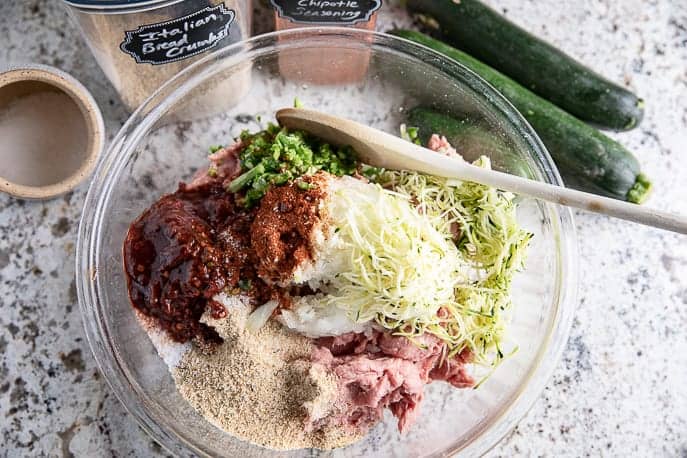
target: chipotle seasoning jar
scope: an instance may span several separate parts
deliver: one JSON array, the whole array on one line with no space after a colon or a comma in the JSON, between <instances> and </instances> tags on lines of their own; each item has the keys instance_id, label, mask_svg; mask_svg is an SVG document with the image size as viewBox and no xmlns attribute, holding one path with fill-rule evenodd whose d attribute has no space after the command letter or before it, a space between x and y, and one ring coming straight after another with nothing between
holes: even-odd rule
<instances>
[{"instance_id":1,"label":"chipotle seasoning jar","mask_svg":"<svg viewBox=\"0 0 687 458\"><path fill-rule=\"evenodd\" d=\"M269 0L275 11L275 30L282 30L306 27L341 26L374 31L378 11L382 4L382 0ZM362 80L367 72L370 56L369 51L354 49L332 49L325 47L314 47L309 50L301 50L296 60L286 49L279 57L279 66L281 74L286 78L316 84L344 84Z\"/></svg>"},{"instance_id":2,"label":"chipotle seasoning jar","mask_svg":"<svg viewBox=\"0 0 687 458\"><path fill-rule=\"evenodd\" d=\"M250 37L252 6L249 0L64 0L98 63L119 94L126 107L132 111L168 79L208 52Z\"/></svg>"}]
</instances>

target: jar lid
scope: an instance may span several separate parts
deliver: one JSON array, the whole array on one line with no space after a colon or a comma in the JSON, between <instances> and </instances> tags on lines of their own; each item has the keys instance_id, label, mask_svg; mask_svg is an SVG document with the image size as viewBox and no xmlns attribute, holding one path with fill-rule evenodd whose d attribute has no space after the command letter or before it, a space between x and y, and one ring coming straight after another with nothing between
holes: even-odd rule
<instances>
[{"instance_id":1,"label":"jar lid","mask_svg":"<svg viewBox=\"0 0 687 458\"><path fill-rule=\"evenodd\" d=\"M164 5L169 5L183 1L184 0L62 0L67 4L73 7L98 10L108 10L127 9L133 7L154 7Z\"/></svg>"}]
</instances>

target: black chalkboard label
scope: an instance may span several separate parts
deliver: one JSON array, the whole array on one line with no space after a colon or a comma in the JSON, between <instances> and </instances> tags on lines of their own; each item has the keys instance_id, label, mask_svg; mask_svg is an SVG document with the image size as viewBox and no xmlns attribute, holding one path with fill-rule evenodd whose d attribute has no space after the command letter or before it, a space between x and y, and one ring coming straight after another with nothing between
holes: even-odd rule
<instances>
[{"instance_id":1,"label":"black chalkboard label","mask_svg":"<svg viewBox=\"0 0 687 458\"><path fill-rule=\"evenodd\" d=\"M214 7L208 7L191 14L164 22L139 26L136 30L125 32L125 40L120 44L120 49L134 58L137 63L146 63L158 65L181 60L199 54L212 48L229 35L229 29L235 18L235 11L226 8L224 4L220 4Z\"/></svg>"},{"instance_id":2,"label":"black chalkboard label","mask_svg":"<svg viewBox=\"0 0 687 458\"><path fill-rule=\"evenodd\" d=\"M296 23L319 25L349 25L369 21L373 13L381 7L382 0L270 0L272 5L278 12L279 16Z\"/></svg>"}]
</instances>

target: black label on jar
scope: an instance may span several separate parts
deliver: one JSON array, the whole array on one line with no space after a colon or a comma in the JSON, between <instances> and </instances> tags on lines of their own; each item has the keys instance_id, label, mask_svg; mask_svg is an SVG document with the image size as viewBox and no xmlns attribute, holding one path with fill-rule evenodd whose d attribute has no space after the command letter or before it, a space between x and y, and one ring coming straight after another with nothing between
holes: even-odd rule
<instances>
[{"instance_id":1,"label":"black label on jar","mask_svg":"<svg viewBox=\"0 0 687 458\"><path fill-rule=\"evenodd\" d=\"M357 23L369 21L373 13L381 7L381 0L270 0L272 5L278 12L279 16L295 23L303 23L317 25L352 25Z\"/></svg>"},{"instance_id":2,"label":"black label on jar","mask_svg":"<svg viewBox=\"0 0 687 458\"><path fill-rule=\"evenodd\" d=\"M230 27L236 17L235 10L227 9L223 3L213 7L208 7L186 16L159 23L143 25L132 31L126 31L126 39L120 44L120 49L134 58L137 63L146 63L158 65L181 60L199 54L216 46L220 41L228 36Z\"/></svg>"}]
</instances>

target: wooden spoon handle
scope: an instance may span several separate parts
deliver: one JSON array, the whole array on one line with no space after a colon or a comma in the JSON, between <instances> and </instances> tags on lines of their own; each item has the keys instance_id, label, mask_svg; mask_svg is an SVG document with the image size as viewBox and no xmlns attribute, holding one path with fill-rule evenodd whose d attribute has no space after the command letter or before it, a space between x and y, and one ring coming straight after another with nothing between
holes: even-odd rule
<instances>
[{"instance_id":1,"label":"wooden spoon handle","mask_svg":"<svg viewBox=\"0 0 687 458\"><path fill-rule=\"evenodd\" d=\"M305 130L332 143L349 145L355 149L361 161L371 165L397 170L412 170L438 176L475 182L518 194L533 197L538 199L615 217L646 225L680 233L687 234L687 221L684 217L626 202L536 181L505 173L478 167L461 160L449 157L414 144L398 137L356 122L313 110L288 108L277 111L277 118L280 124L293 128Z\"/></svg>"},{"instance_id":2,"label":"wooden spoon handle","mask_svg":"<svg viewBox=\"0 0 687 458\"><path fill-rule=\"evenodd\" d=\"M573 207L675 232L687 235L687 219L681 216L619 200L527 179L501 172L480 168L467 163L461 164L452 164L451 177L479 183L515 193L566 206ZM447 173L439 174L448 178ZM458 162L448 158L452 162Z\"/></svg>"}]
</instances>

